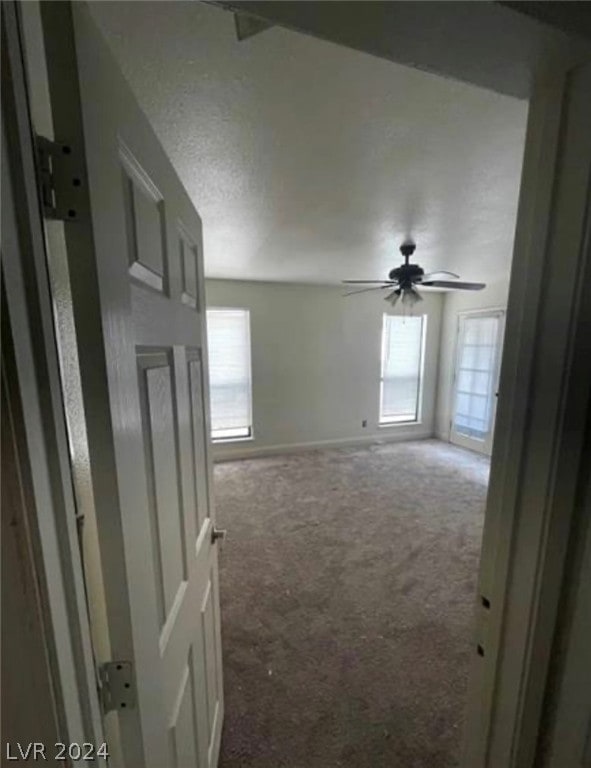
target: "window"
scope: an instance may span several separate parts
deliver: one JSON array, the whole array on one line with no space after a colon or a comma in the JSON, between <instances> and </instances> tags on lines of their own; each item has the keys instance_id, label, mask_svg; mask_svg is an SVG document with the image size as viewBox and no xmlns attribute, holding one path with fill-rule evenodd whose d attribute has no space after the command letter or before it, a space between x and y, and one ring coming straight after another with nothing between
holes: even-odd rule
<instances>
[{"instance_id":1,"label":"window","mask_svg":"<svg viewBox=\"0 0 591 768\"><path fill-rule=\"evenodd\" d=\"M240 309L212 309L207 311L212 436L213 440L223 440L252 437L250 342L250 319L248 310Z\"/></svg>"},{"instance_id":2,"label":"window","mask_svg":"<svg viewBox=\"0 0 591 768\"><path fill-rule=\"evenodd\" d=\"M419 421L420 405L426 316L401 316L384 314L382 341L382 365L380 395L380 425Z\"/></svg>"}]
</instances>

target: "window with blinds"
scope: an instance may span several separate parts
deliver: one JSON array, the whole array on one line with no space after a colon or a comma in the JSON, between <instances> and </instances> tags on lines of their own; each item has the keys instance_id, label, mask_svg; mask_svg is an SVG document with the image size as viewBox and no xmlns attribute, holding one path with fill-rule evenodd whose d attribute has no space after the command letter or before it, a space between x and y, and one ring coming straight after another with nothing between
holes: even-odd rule
<instances>
[{"instance_id":1,"label":"window with blinds","mask_svg":"<svg viewBox=\"0 0 591 768\"><path fill-rule=\"evenodd\" d=\"M212 440L226 440L252 437L250 322L249 310L240 309L209 309L207 313L207 324L212 436Z\"/></svg>"},{"instance_id":2,"label":"window with blinds","mask_svg":"<svg viewBox=\"0 0 591 768\"><path fill-rule=\"evenodd\" d=\"M382 341L382 363L380 397L380 424L390 424L419 421L420 405L426 320L426 316L401 316L384 314Z\"/></svg>"}]
</instances>

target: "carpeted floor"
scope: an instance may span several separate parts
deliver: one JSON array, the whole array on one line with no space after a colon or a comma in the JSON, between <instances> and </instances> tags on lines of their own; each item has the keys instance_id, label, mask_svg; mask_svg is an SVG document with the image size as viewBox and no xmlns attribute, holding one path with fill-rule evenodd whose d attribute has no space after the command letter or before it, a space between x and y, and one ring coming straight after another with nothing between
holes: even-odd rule
<instances>
[{"instance_id":1,"label":"carpeted floor","mask_svg":"<svg viewBox=\"0 0 591 768\"><path fill-rule=\"evenodd\" d=\"M293 768L445 768L458 764L471 636L471 622L488 473L488 459L434 440L354 449L328 450L220 464L215 469L218 523L230 531L221 556L221 588L226 710L220 767Z\"/></svg>"}]
</instances>

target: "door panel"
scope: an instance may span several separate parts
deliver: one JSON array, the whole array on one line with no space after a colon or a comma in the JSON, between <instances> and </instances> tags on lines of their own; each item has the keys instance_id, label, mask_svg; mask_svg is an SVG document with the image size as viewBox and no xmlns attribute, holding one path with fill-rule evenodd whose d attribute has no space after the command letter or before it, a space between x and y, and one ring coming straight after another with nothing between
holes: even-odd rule
<instances>
[{"instance_id":1,"label":"door panel","mask_svg":"<svg viewBox=\"0 0 591 768\"><path fill-rule=\"evenodd\" d=\"M179 470L177 461L176 436L171 370L166 358L162 362L145 367L142 372L145 403L144 408L144 432L143 437L148 460L147 477L150 499L152 535L155 565L156 586L161 606L161 624L164 628L179 592L186 582L185 545L180 506Z\"/></svg>"},{"instance_id":2,"label":"door panel","mask_svg":"<svg viewBox=\"0 0 591 768\"><path fill-rule=\"evenodd\" d=\"M164 205L162 196L154 183L128 148L120 141L119 153L122 169L123 196L125 213L130 274L147 285L161 291L165 288L165 251L166 243Z\"/></svg>"},{"instance_id":3,"label":"door panel","mask_svg":"<svg viewBox=\"0 0 591 768\"><path fill-rule=\"evenodd\" d=\"M178 230L181 272L182 301L195 309L199 309L198 304L197 268L199 257L199 248L193 241L191 235L181 222L178 222Z\"/></svg>"},{"instance_id":4,"label":"door panel","mask_svg":"<svg viewBox=\"0 0 591 768\"><path fill-rule=\"evenodd\" d=\"M188 360L188 373L190 393L191 413L191 430L193 465L192 470L194 481L195 504L197 529L200 533L208 521L209 514L208 493L208 484L209 480L207 475L203 476L199 471L199 467L204 466L205 460L208 435L202 407L203 397L203 372L200 360L194 350Z\"/></svg>"},{"instance_id":5,"label":"door panel","mask_svg":"<svg viewBox=\"0 0 591 768\"><path fill-rule=\"evenodd\" d=\"M47 59L57 133L85 152L88 210L81 208L75 225L65 227L95 501L113 659L132 659L136 678L137 708L118 712L126 768L213 767L217 762L223 716L223 697L217 556L211 535L213 524L202 237L201 220L82 3L45 3L42 8L46 46L54 54Z\"/></svg>"},{"instance_id":6,"label":"door panel","mask_svg":"<svg viewBox=\"0 0 591 768\"><path fill-rule=\"evenodd\" d=\"M181 768L185 766L200 766L198 755L198 739L196 727L196 721L195 688L192 671L191 654L189 660L184 669L178 696L170 723L170 730L172 753L171 765L175 768Z\"/></svg>"},{"instance_id":7,"label":"door panel","mask_svg":"<svg viewBox=\"0 0 591 768\"><path fill-rule=\"evenodd\" d=\"M215 745L215 737L218 727L220 712L221 696L220 681L221 677L219 665L220 659L218 639L219 616L219 600L215 583L217 569L211 568L201 607L201 629L205 660L209 742L208 751L208 765L212 764Z\"/></svg>"}]
</instances>

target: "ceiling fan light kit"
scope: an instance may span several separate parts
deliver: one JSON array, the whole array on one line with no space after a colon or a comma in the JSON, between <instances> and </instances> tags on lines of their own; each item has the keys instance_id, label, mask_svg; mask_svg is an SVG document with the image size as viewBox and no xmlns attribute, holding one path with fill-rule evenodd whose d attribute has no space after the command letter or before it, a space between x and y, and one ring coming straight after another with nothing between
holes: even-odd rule
<instances>
[{"instance_id":1,"label":"ceiling fan light kit","mask_svg":"<svg viewBox=\"0 0 591 768\"><path fill-rule=\"evenodd\" d=\"M416 289L411 287L412 288L407 288L402 291L402 304L413 306L417 303L423 300L422 297Z\"/></svg>"},{"instance_id":2,"label":"ceiling fan light kit","mask_svg":"<svg viewBox=\"0 0 591 768\"><path fill-rule=\"evenodd\" d=\"M423 299L417 288L418 285L421 289L440 288L451 290L481 290L485 287L485 283L471 283L459 281L459 275L445 270L438 270L427 275L418 264L410 264L409 260L416 248L416 243L407 240L400 247L400 251L405 260L403 264L391 270L387 280L344 280L344 284L361 284L370 286L346 293L345 296L374 290L393 289L383 298L394 307L400 298L402 305L411 309ZM445 275L452 278L446 280L434 279L438 275Z\"/></svg>"},{"instance_id":3,"label":"ceiling fan light kit","mask_svg":"<svg viewBox=\"0 0 591 768\"><path fill-rule=\"evenodd\" d=\"M402 290L399 288L390 293L383 299L388 302L393 306L395 306L401 296Z\"/></svg>"}]
</instances>

